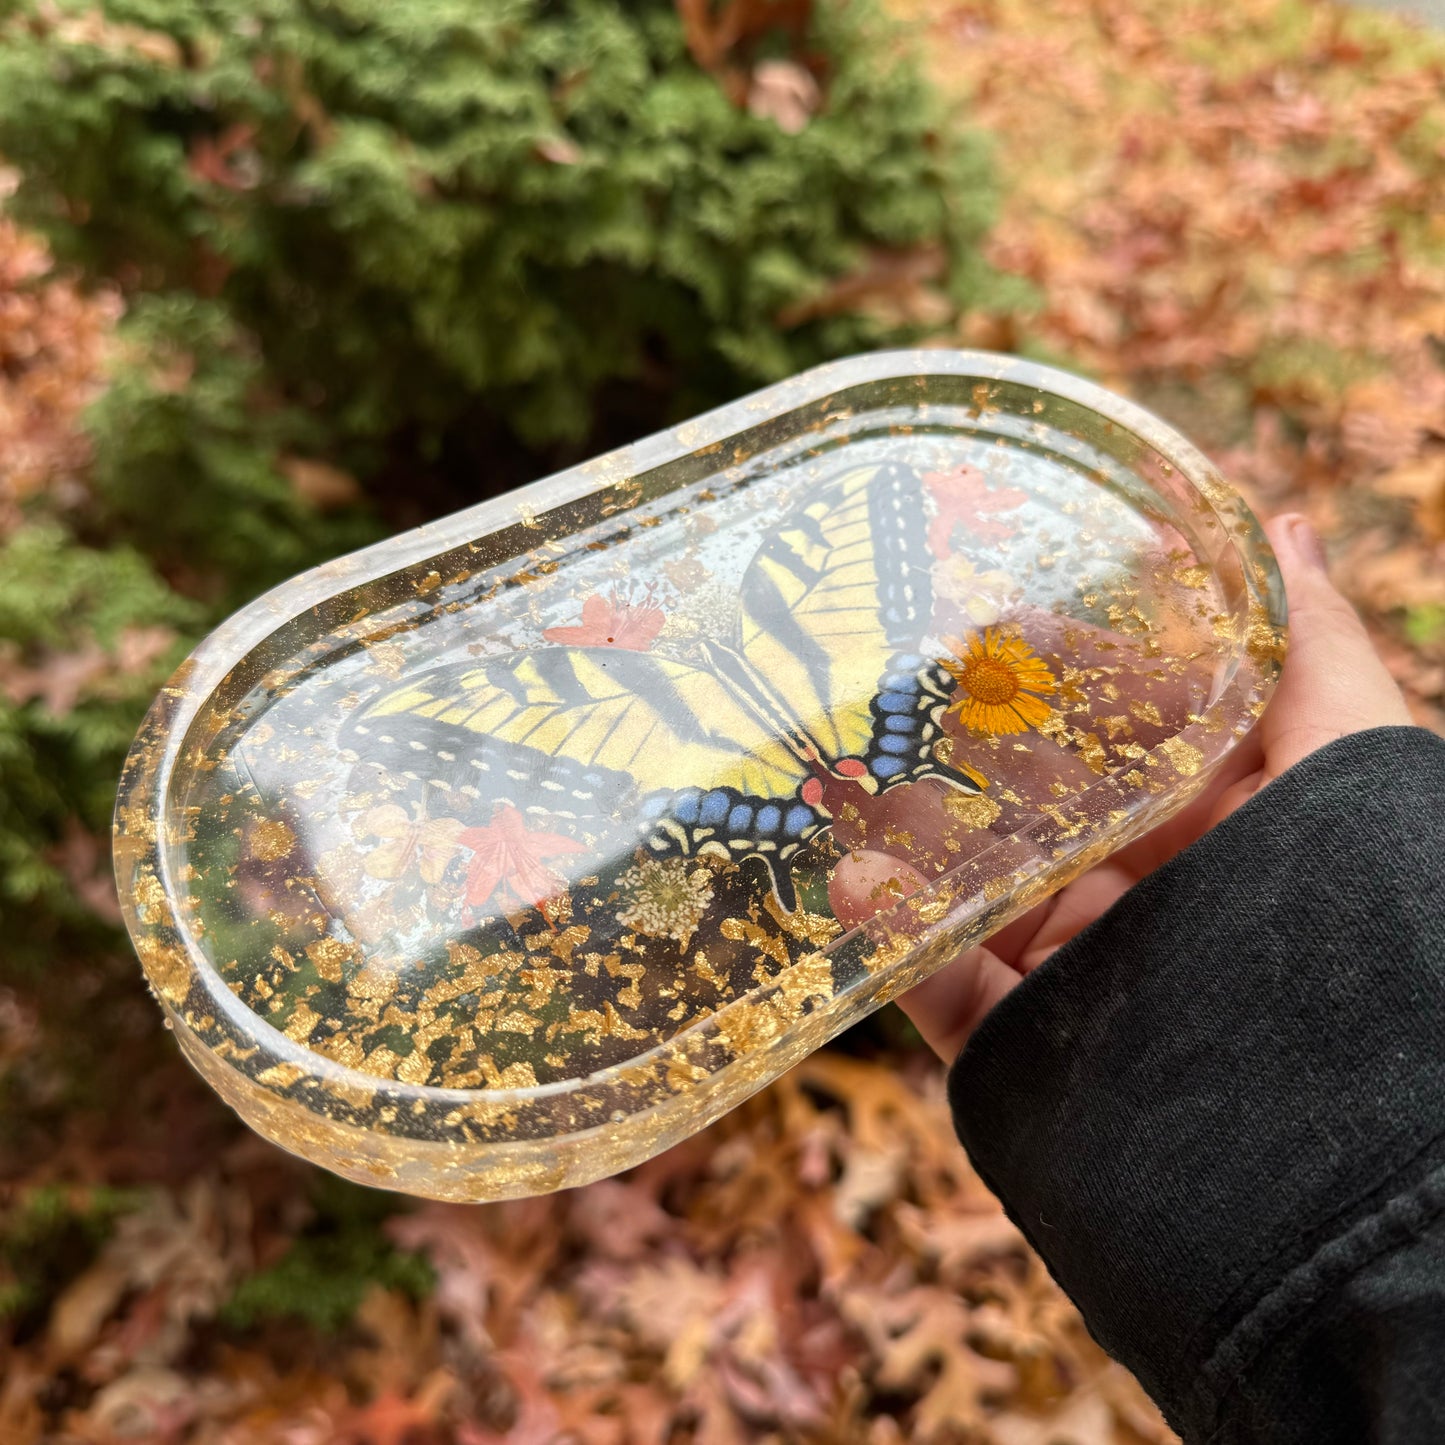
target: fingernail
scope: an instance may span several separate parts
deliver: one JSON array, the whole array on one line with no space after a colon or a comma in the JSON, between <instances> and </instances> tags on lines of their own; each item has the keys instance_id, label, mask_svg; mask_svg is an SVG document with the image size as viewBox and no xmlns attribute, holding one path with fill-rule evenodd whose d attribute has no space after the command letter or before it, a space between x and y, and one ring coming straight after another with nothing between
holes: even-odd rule
<instances>
[{"instance_id":1,"label":"fingernail","mask_svg":"<svg viewBox=\"0 0 1445 1445\"><path fill-rule=\"evenodd\" d=\"M1287 519L1287 529L1291 545L1301 559L1321 571L1327 570L1327 560L1323 545L1311 522L1304 515L1296 514Z\"/></svg>"}]
</instances>

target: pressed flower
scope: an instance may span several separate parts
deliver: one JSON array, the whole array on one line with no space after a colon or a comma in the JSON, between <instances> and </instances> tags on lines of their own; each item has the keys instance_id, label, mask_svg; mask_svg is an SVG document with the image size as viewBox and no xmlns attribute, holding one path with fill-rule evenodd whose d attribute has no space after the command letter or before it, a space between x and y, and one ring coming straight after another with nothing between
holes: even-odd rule
<instances>
[{"instance_id":1,"label":"pressed flower","mask_svg":"<svg viewBox=\"0 0 1445 1445\"><path fill-rule=\"evenodd\" d=\"M615 589L609 598L595 593L583 601L581 625L546 628L542 635L547 641L563 645L604 646L645 652L652 647L666 620L665 611L648 601L634 603L623 598Z\"/></svg>"},{"instance_id":2,"label":"pressed flower","mask_svg":"<svg viewBox=\"0 0 1445 1445\"><path fill-rule=\"evenodd\" d=\"M935 590L938 595L959 607L975 625L984 626L996 621L1009 599L1017 591L1017 584L1008 574L998 569L980 570L970 558L958 555L942 560L935 568Z\"/></svg>"},{"instance_id":3,"label":"pressed flower","mask_svg":"<svg viewBox=\"0 0 1445 1445\"><path fill-rule=\"evenodd\" d=\"M713 898L710 871L703 866L690 869L686 859L675 857L664 859L643 859L621 875L618 882L628 901L617 917L624 926L655 937L669 937L684 945L688 942Z\"/></svg>"},{"instance_id":4,"label":"pressed flower","mask_svg":"<svg viewBox=\"0 0 1445 1445\"><path fill-rule=\"evenodd\" d=\"M355 831L359 837L375 837L383 840L366 854L363 867L368 876L383 880L397 880L415 868L424 883L434 885L440 881L457 849L458 837L464 826L460 820L445 817L432 819L410 816L397 804L383 804L370 809L357 820Z\"/></svg>"},{"instance_id":5,"label":"pressed flower","mask_svg":"<svg viewBox=\"0 0 1445 1445\"><path fill-rule=\"evenodd\" d=\"M961 695L952 702L947 711L958 714L964 726L976 732L994 735L1019 733L1047 722L1052 710L1038 695L1055 692L1058 684L1044 663L1021 638L1005 635L991 627L981 640L975 633L966 641L944 639L955 655L940 661L958 685Z\"/></svg>"},{"instance_id":6,"label":"pressed flower","mask_svg":"<svg viewBox=\"0 0 1445 1445\"><path fill-rule=\"evenodd\" d=\"M474 854L466 872L465 904L475 912L491 904L500 911L519 904L537 907L547 916L545 905L566 887L564 880L546 865L553 858L587 852L585 846L570 836L527 828L523 814L512 804L503 804L488 826L468 828L459 834L456 841Z\"/></svg>"},{"instance_id":7,"label":"pressed flower","mask_svg":"<svg viewBox=\"0 0 1445 1445\"><path fill-rule=\"evenodd\" d=\"M937 509L928 529L928 544L935 557L944 558L951 554L954 528L961 525L967 537L974 540L1003 540L1015 535L1017 528L1005 521L998 520L998 515L1016 510L1028 500L1027 494L1017 488L990 485L982 471L965 463L946 471L924 473L923 478Z\"/></svg>"}]
</instances>

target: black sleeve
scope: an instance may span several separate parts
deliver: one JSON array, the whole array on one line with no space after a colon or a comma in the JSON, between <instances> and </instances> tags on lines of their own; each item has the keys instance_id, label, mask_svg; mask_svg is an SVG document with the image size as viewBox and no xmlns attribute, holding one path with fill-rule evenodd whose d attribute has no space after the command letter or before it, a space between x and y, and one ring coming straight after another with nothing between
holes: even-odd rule
<instances>
[{"instance_id":1,"label":"black sleeve","mask_svg":"<svg viewBox=\"0 0 1445 1445\"><path fill-rule=\"evenodd\" d=\"M948 1087L957 1130L980 1172L1078 1306L1099 1343L1136 1373L1187 1442L1445 1443L1445 740L1402 726L1345 737L1303 761L1130 893L1019 985L987 1017L951 1069Z\"/></svg>"}]
</instances>

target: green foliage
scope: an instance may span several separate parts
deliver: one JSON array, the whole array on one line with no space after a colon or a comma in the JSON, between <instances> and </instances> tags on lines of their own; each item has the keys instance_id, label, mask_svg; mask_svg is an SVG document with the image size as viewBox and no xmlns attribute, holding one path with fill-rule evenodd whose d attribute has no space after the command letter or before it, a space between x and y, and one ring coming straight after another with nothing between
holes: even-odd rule
<instances>
[{"instance_id":1,"label":"green foliage","mask_svg":"<svg viewBox=\"0 0 1445 1445\"><path fill-rule=\"evenodd\" d=\"M121 546L104 552L77 544L59 525L35 523L0 541L0 809L0 921L9 965L46 957L63 927L93 931L94 919L57 856L68 829L107 832L120 763L146 705L186 647L177 630L195 627L202 609L171 591L139 553Z\"/></svg>"},{"instance_id":2,"label":"green foliage","mask_svg":"<svg viewBox=\"0 0 1445 1445\"><path fill-rule=\"evenodd\" d=\"M352 511L338 519L322 517L304 501L281 470L282 458L303 453L319 436L319 426L298 408L252 404L267 387L260 358L221 304L179 294L136 298L119 329L117 355L107 389L88 413L95 454L90 477L101 508L90 524L108 538L142 547L181 573L184 585L228 608L328 557L375 540L375 525Z\"/></svg>"},{"instance_id":3,"label":"green foliage","mask_svg":"<svg viewBox=\"0 0 1445 1445\"><path fill-rule=\"evenodd\" d=\"M0 1219L0 1323L10 1322L24 1328L31 1313L48 1306L58 1292L87 1266L110 1232L117 1217L137 1207L141 1199L137 1192L104 1187L76 1190L45 1186L22 1192Z\"/></svg>"},{"instance_id":4,"label":"green foliage","mask_svg":"<svg viewBox=\"0 0 1445 1445\"><path fill-rule=\"evenodd\" d=\"M370 476L390 461L431 457L486 491L493 437L510 433L532 446L589 438L604 404L624 431L644 428L831 356L905 338L916 329L816 302L878 248L940 247L942 292L965 305L986 279L975 249L992 205L984 151L967 132L942 133L936 101L870 1L818 7L805 54L825 80L821 108L796 135L738 103L691 59L671 0L496 0L486 5L430 0L202 0L108 0L109 31L63 23L91 0L38 7L9 0L12 23L0 59L0 150L21 167L20 214L46 229L61 256L127 287L213 303L183 321L191 348L231 355L215 393L241 386L245 364L263 420L255 450L265 459L301 408L314 420L313 441L341 466ZM189 458L197 493L275 484L200 440ZM233 437L242 412L228 403L199 413ZM783 36L760 36L757 54L780 53Z\"/></svg>"},{"instance_id":5,"label":"green foliage","mask_svg":"<svg viewBox=\"0 0 1445 1445\"><path fill-rule=\"evenodd\" d=\"M375 1284L419 1299L429 1294L435 1283L434 1271L424 1257L392 1247L381 1233L380 1224L398 1207L396 1198L319 1175L312 1196L317 1215L276 1265L243 1279L221 1311L221 1321L236 1329L249 1328L263 1320L285 1317L298 1318L323 1331L334 1332L350 1322L369 1287Z\"/></svg>"}]
</instances>

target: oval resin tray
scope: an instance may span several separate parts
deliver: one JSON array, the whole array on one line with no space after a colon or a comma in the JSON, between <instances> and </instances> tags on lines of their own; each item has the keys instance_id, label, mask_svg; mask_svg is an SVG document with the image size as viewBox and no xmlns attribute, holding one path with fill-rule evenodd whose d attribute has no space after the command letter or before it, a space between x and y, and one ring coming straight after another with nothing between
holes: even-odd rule
<instances>
[{"instance_id":1,"label":"oval resin tray","mask_svg":"<svg viewBox=\"0 0 1445 1445\"><path fill-rule=\"evenodd\" d=\"M990 354L935 350L876 354L818 368L650 439L305 574L253 603L207 639L162 691L128 759L114 830L120 893L140 959L188 1058L265 1137L355 1180L442 1198L478 1200L548 1191L618 1172L700 1129L811 1051L1187 802L1261 711L1282 659L1283 592L1257 522L1193 447L1136 406L1064 373Z\"/></svg>"}]
</instances>

